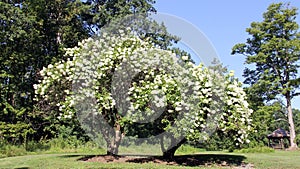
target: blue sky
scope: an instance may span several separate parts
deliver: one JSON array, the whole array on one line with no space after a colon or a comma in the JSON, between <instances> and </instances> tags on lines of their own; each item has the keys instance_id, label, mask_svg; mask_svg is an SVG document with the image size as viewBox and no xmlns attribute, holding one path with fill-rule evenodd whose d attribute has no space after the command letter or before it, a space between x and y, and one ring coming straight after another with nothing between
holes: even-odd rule
<instances>
[{"instance_id":1,"label":"blue sky","mask_svg":"<svg viewBox=\"0 0 300 169\"><path fill-rule=\"evenodd\" d=\"M290 2L290 5L295 7L300 8L300 1L298 0L285 1L269 0L228 0L224 1L220 0L157 0L155 5L154 5L158 12L169 14L182 18L196 26L210 41L214 47L218 55L221 62L231 70L235 70L235 75L241 80L243 80L242 74L246 65L244 65L245 57L241 55L236 55L232 56L230 53L233 46L238 43L244 43L248 36L245 30L250 26L251 22L258 22L263 20L262 15L271 3L286 2ZM300 100L298 97L293 103L294 107L300 108ZM300 25L300 15L298 15L297 21Z\"/></svg>"}]
</instances>

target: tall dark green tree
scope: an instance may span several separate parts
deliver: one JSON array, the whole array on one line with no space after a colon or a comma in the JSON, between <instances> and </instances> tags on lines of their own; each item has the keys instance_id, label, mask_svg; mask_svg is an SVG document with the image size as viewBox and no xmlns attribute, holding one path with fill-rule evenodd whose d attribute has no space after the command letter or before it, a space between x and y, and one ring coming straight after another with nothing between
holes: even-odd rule
<instances>
[{"instance_id":1,"label":"tall dark green tree","mask_svg":"<svg viewBox=\"0 0 300 169\"><path fill-rule=\"evenodd\" d=\"M92 33L96 33L104 26L112 20L116 18L118 18L133 14L143 14L148 15L149 13L156 12L155 7L154 9L153 5L155 2L154 0L87 0L83 3L90 6L89 10L83 16L82 14L82 19L86 21L87 25Z\"/></svg>"},{"instance_id":2,"label":"tall dark green tree","mask_svg":"<svg viewBox=\"0 0 300 169\"><path fill-rule=\"evenodd\" d=\"M35 102L33 101L34 95L33 84L38 83L38 73L43 67L56 60L62 58L63 54L63 48L75 46L77 43L88 36L88 31L84 26L84 22L80 19L80 15L86 7L79 1L70 1L62 0L52 1L36 0L34 1L2 1L0 7L0 18L1 40L0 47L1 51L0 58L0 68L1 80L0 85L1 89L0 100L1 100L0 107L1 123L5 130L8 137L13 137L9 140L16 140L14 135L18 135L18 139L21 140L27 139L20 135L25 132L22 128L31 129L31 131L36 131L49 125L49 122L45 123L44 119L32 113ZM42 137L41 133L36 133Z\"/></svg>"},{"instance_id":3,"label":"tall dark green tree","mask_svg":"<svg viewBox=\"0 0 300 169\"><path fill-rule=\"evenodd\" d=\"M300 33L298 32L299 26L296 22L297 10L296 8L290 6L290 4L276 3L278 4L271 4L263 15L263 21L251 23L251 27L246 29L246 31L250 36L245 43L235 45L232 50L232 54L242 54L246 56L246 64L250 64L254 65L254 69L246 68L244 72L244 77L246 77L245 83L251 85L252 88L258 91L259 88L263 89L261 94L265 101L270 101L280 97L284 98L286 102L286 108L290 131L290 138L291 148L297 148L295 129L293 118L292 105L291 100L300 94L298 90L300 82L299 75L298 75L300 47Z\"/></svg>"},{"instance_id":4,"label":"tall dark green tree","mask_svg":"<svg viewBox=\"0 0 300 169\"><path fill-rule=\"evenodd\" d=\"M5 3L7 2L0 2L0 52L0 123L1 137L14 142L18 142L25 138L27 134L32 133L31 124L31 118L29 114L32 104L33 92L32 81L35 73L33 63L36 57L35 52L36 47L35 42L38 33L36 29L34 29L35 17L31 15L27 15L23 12L18 4L13 2Z\"/></svg>"}]
</instances>

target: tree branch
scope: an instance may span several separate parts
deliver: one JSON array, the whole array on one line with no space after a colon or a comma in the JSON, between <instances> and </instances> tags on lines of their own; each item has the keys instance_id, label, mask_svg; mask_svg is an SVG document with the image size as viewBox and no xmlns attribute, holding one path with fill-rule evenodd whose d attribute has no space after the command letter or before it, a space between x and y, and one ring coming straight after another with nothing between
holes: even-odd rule
<instances>
[{"instance_id":1,"label":"tree branch","mask_svg":"<svg viewBox=\"0 0 300 169\"><path fill-rule=\"evenodd\" d=\"M295 92L297 93L292 94L292 98L300 95L300 92Z\"/></svg>"},{"instance_id":2,"label":"tree branch","mask_svg":"<svg viewBox=\"0 0 300 169\"><path fill-rule=\"evenodd\" d=\"M276 119L275 122L279 121L283 121L288 122L288 120L287 119L279 118L280 119Z\"/></svg>"}]
</instances>

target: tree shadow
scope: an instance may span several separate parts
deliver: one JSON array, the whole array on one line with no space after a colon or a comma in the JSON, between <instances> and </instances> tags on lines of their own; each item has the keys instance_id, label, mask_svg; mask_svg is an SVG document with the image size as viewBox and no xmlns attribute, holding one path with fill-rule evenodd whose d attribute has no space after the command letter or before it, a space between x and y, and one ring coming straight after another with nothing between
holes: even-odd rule
<instances>
[{"instance_id":1,"label":"tree shadow","mask_svg":"<svg viewBox=\"0 0 300 169\"><path fill-rule=\"evenodd\" d=\"M89 159L92 159L96 157L98 157L103 155L86 155L78 159L78 161L88 161ZM103 156L104 156L104 155Z\"/></svg>"},{"instance_id":2,"label":"tree shadow","mask_svg":"<svg viewBox=\"0 0 300 169\"><path fill-rule=\"evenodd\" d=\"M132 155L120 156L116 156L98 155L100 156L92 155L88 155L78 159L79 161L96 162L108 163L112 162L133 163L152 163L161 164L172 165L189 166L193 167L194 166L209 166L213 165L224 166L242 166L246 165L244 161L246 157L241 155L219 154L196 154L192 155L177 155L172 159L166 159L161 156L144 156Z\"/></svg>"},{"instance_id":3,"label":"tree shadow","mask_svg":"<svg viewBox=\"0 0 300 169\"><path fill-rule=\"evenodd\" d=\"M203 166L212 165L233 166L239 166L245 163L243 162L246 158L245 156L237 155L233 155L213 154L198 154L196 155L179 155L175 156L172 160L168 159L164 159L163 157L159 156L150 157L144 158L137 158L128 160L125 162L142 163L147 163L151 162L158 163L163 163L186 166Z\"/></svg>"},{"instance_id":4,"label":"tree shadow","mask_svg":"<svg viewBox=\"0 0 300 169\"><path fill-rule=\"evenodd\" d=\"M66 158L79 157L83 156L85 155L75 154L71 154L69 155L62 155L58 157L62 158ZM94 157L92 155L89 157Z\"/></svg>"}]
</instances>

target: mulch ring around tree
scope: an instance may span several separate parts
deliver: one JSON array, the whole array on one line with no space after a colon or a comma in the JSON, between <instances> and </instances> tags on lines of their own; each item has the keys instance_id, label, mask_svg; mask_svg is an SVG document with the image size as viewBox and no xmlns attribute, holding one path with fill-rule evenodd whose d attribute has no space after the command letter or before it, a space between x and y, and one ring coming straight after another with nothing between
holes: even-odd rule
<instances>
[{"instance_id":1,"label":"mulch ring around tree","mask_svg":"<svg viewBox=\"0 0 300 169\"><path fill-rule=\"evenodd\" d=\"M236 155L211 154L198 154L194 155L176 155L172 160L168 159L165 159L161 156L135 156L131 155L125 156L114 156L108 155L90 156L86 156L78 160L88 162L111 163L152 163L165 165L184 166L215 166L235 168L237 169L240 168L253 168L255 167L251 164L247 164L242 161L246 158L244 156Z\"/></svg>"}]
</instances>

